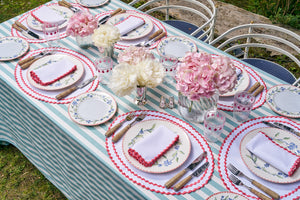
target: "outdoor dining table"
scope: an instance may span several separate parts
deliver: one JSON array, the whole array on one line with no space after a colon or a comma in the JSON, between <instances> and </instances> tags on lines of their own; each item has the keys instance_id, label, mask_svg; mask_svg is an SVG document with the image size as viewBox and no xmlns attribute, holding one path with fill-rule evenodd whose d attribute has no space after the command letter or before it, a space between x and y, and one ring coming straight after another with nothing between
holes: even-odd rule
<instances>
[{"instance_id":1,"label":"outdoor dining table","mask_svg":"<svg viewBox=\"0 0 300 200\"><path fill-rule=\"evenodd\" d=\"M164 83L153 89L147 91L148 103L143 106L139 106L134 103L134 95L119 97L114 94L108 86L99 84L95 90L110 94L117 101L118 109L114 117L105 123L97 126L83 126L73 122L70 118L68 112L68 103L54 103L36 97L32 94L25 92L20 83L16 81L16 69L19 59L7 61L0 61L0 136L1 144L5 145L9 143L18 148L43 174L53 184L69 199L190 199L206 199L212 194L228 190L224 184L218 170L218 158L222 144L231 131L240 125L232 116L232 112L223 110L226 120L225 126L220 140L214 143L208 143L213 156L214 170L210 178L201 188L188 192L176 194L158 191L131 179L113 163L107 149L107 139L104 134L116 117L132 111L145 110L152 112L164 113L171 117L173 116L184 121L177 109L160 109L159 104L161 96L174 96L176 105L178 92L173 84ZM72 51L72 53L84 57L85 61L92 66L92 61L97 55L97 50L92 48L82 50L76 43L74 37L69 36L61 39L61 47ZM194 41L199 50L214 54L225 54L225 53L166 24L161 22L166 29L168 36L184 36ZM118 0L110 0L106 5L88 9L94 15L119 8L127 10L135 10L134 8ZM287 83L254 67L244 63L247 66L254 70L262 79L268 88L277 85ZM271 116L280 116L270 109L267 103L263 103L251 112L250 119ZM21 15L1 23L0 37L7 37L12 35L12 24L27 13ZM199 135L203 134L203 124L186 121ZM30 42L30 51L36 50L47 47L47 43ZM286 199L293 199L300 196L299 186ZM157 57L159 56L155 48L151 51ZM299 119L289 119L299 125ZM117 48L114 53L121 52ZM58 1L50 1L54 3Z\"/></svg>"}]
</instances>

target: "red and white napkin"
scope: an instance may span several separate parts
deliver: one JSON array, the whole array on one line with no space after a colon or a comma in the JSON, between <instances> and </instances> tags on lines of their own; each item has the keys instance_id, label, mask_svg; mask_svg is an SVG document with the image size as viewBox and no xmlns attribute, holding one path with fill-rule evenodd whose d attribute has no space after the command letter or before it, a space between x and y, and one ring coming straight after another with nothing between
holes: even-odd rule
<instances>
[{"instance_id":1,"label":"red and white napkin","mask_svg":"<svg viewBox=\"0 0 300 200\"><path fill-rule=\"evenodd\" d=\"M260 131L260 132L247 143L246 148L251 152L258 157L271 165L277 169L281 171L290 176L292 176L295 171L296 171L300 164L300 156L298 156L287 149L284 148L279 145L273 141L264 133Z\"/></svg>"},{"instance_id":2,"label":"red and white napkin","mask_svg":"<svg viewBox=\"0 0 300 200\"><path fill-rule=\"evenodd\" d=\"M121 21L116 24L115 23L115 27L117 27L119 29L121 36L126 34L137 28L141 26L145 23L145 20L141 17L133 15L129 15L128 17Z\"/></svg>"},{"instance_id":3,"label":"red and white napkin","mask_svg":"<svg viewBox=\"0 0 300 200\"><path fill-rule=\"evenodd\" d=\"M63 58L63 59L57 62L54 62L50 64L46 65L34 70L30 71L30 75L35 82L39 84L44 86L49 85L70 74L71 73L73 73L77 68L77 66L66 58Z\"/></svg>"},{"instance_id":4,"label":"red and white napkin","mask_svg":"<svg viewBox=\"0 0 300 200\"><path fill-rule=\"evenodd\" d=\"M60 15L52 9L45 5L43 5L39 7L31 12L31 15L39 21L39 22L44 23L56 24L60 24L66 21L66 19L62 18L64 17Z\"/></svg>"},{"instance_id":5,"label":"red and white napkin","mask_svg":"<svg viewBox=\"0 0 300 200\"><path fill-rule=\"evenodd\" d=\"M128 153L142 164L147 167L150 167L164 154L178 141L179 137L179 135L178 135L164 126L160 126L157 128L143 139L135 144L133 147L128 150Z\"/></svg>"}]
</instances>

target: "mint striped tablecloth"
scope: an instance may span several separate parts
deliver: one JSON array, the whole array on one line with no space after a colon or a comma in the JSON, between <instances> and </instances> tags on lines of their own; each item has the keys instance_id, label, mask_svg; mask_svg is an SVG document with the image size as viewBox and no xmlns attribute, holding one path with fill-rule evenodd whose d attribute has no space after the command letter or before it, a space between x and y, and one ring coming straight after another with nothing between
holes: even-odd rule
<instances>
[{"instance_id":1,"label":"mint striped tablecloth","mask_svg":"<svg viewBox=\"0 0 300 200\"><path fill-rule=\"evenodd\" d=\"M68 115L68 104L52 104L32 98L21 90L15 81L14 72L18 59L0 62L0 140L14 145L59 189L63 192L68 199L204 199L215 193L226 190L217 170L217 158L222 142L232 129L239 125L233 118L231 112L224 112L227 119L221 141L209 144L215 159L215 169L212 177L206 186L192 193L182 195L165 195L148 190L130 181L120 173L111 161L106 151L104 134L113 119L102 125L93 127L84 127L72 122ZM97 90L109 93L115 98L118 104L118 110L117 115L136 110L155 110L167 113L179 118L181 117L176 109L169 109L163 110L159 108L159 102L161 95L178 97L174 85L164 84L154 89L148 89L148 103L144 106L138 106L134 104L134 96L119 97L114 95L108 87L99 86ZM63 47L77 51L92 59L98 54L96 48L84 50L77 47L74 37L67 37L61 40ZM89 10L94 15L104 11L113 10L120 7L129 10L133 8L117 0L111 0L107 5ZM285 83L280 80L253 67L265 82L268 88L275 85ZM0 24L0 37L11 36L11 25L22 16L19 16ZM255 118L263 116L277 115L265 104L252 112L250 117ZM195 39L195 42L200 50L216 54L224 53L202 42ZM180 35L193 38L165 24L169 36ZM46 47L46 43L30 43L30 50ZM191 124L198 132L202 133L203 124ZM157 52L154 48L153 53L158 56Z\"/></svg>"}]
</instances>

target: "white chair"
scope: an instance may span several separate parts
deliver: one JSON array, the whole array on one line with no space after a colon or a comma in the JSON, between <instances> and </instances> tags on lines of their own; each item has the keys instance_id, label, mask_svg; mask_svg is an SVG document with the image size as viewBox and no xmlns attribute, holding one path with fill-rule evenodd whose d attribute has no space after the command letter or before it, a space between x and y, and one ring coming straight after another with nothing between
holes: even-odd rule
<instances>
[{"instance_id":1,"label":"white chair","mask_svg":"<svg viewBox=\"0 0 300 200\"><path fill-rule=\"evenodd\" d=\"M213 40L216 15L217 10L212 0L201 0L201 2L194 0L178 0L180 1L172 0L151 0L141 5L138 4L143 0L134 0L129 3L129 5L138 5L137 9L142 11L153 16L153 12L158 11L162 12L165 16L163 21L169 24L174 27L179 29L205 42L209 42ZM182 13L186 13L184 18ZM179 17L177 12L175 11L180 12ZM195 24L195 22L200 22L199 24Z\"/></svg>"},{"instance_id":2,"label":"white chair","mask_svg":"<svg viewBox=\"0 0 300 200\"><path fill-rule=\"evenodd\" d=\"M274 51L287 56L296 63L296 66L300 67L300 60L292 54L300 54L300 36L293 32L284 28L273 25L267 24L250 24L240 25L230 29L213 40L210 44L228 53L238 49L243 49L244 53L243 61L244 61L265 71L291 84L293 84L296 80L295 76L290 72L279 64L266 60L267 58L262 59L260 58L248 58L249 54L249 47L263 48L269 50Z\"/></svg>"}]
</instances>

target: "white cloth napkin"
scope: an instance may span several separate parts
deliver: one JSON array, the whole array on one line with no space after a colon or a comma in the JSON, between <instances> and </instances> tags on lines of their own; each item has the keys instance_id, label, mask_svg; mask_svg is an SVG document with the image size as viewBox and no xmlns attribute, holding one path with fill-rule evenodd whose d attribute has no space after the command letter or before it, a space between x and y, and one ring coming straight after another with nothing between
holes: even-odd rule
<instances>
[{"instance_id":1,"label":"white cloth napkin","mask_svg":"<svg viewBox=\"0 0 300 200\"><path fill-rule=\"evenodd\" d=\"M273 141L264 133L260 131L257 135L250 140L246 146L247 149L255 155L279 170L290 176L296 171L299 166L300 162L300 157L286 149L282 147Z\"/></svg>"},{"instance_id":2,"label":"white cloth napkin","mask_svg":"<svg viewBox=\"0 0 300 200\"><path fill-rule=\"evenodd\" d=\"M151 166L165 153L178 141L179 137L180 136L167 128L163 126L160 126L157 128L143 139L135 144L133 147L128 150L129 154L137 160L142 164L147 167Z\"/></svg>"},{"instance_id":3,"label":"white cloth napkin","mask_svg":"<svg viewBox=\"0 0 300 200\"><path fill-rule=\"evenodd\" d=\"M60 79L75 71L77 68L77 66L66 58L63 58L63 59L57 62L54 62L48 65L43 66L37 69L31 71L30 74L33 80L37 83L45 86L51 84Z\"/></svg>"},{"instance_id":4,"label":"white cloth napkin","mask_svg":"<svg viewBox=\"0 0 300 200\"><path fill-rule=\"evenodd\" d=\"M119 29L121 36L126 34L135 29L141 26L145 23L145 20L141 17L133 15L129 15L128 17L121 21L116 24L115 23L115 27L117 27Z\"/></svg>"},{"instance_id":5,"label":"white cloth napkin","mask_svg":"<svg viewBox=\"0 0 300 200\"><path fill-rule=\"evenodd\" d=\"M35 18L42 23L60 24L66 21L66 19L62 18L64 17L60 15L52 9L45 5L43 5L39 7L31 12L31 15Z\"/></svg>"}]
</instances>

